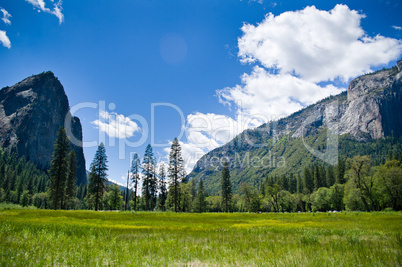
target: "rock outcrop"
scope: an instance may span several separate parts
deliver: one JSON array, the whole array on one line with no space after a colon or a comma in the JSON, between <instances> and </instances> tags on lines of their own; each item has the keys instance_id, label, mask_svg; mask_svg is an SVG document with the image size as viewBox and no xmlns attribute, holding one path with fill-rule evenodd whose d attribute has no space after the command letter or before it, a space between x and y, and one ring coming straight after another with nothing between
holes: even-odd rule
<instances>
[{"instance_id":1,"label":"rock outcrop","mask_svg":"<svg viewBox=\"0 0 402 267\"><path fill-rule=\"evenodd\" d=\"M347 93L347 100L334 98L339 101L335 104L327 101L314 105L314 111L309 115L317 114L314 121L326 126L336 134L340 135L349 134L358 140L365 141L382 138L392 134L397 137L402 136L402 114L401 110L402 100L402 61L399 61L397 66L362 76L351 81ZM305 125L301 123L292 136L297 137L301 136Z\"/></svg>"},{"instance_id":2,"label":"rock outcrop","mask_svg":"<svg viewBox=\"0 0 402 267\"><path fill-rule=\"evenodd\" d=\"M32 76L10 87L6 87L0 90L0 146L5 150L17 152L19 156L23 156L28 160L35 163L39 168L46 169L49 167L53 151L53 145L56 138L59 126L64 126L66 115L70 115L71 119L72 133L76 139L82 141L82 130L79 118L75 117L71 117L69 110L69 102L62 85L52 72L48 72ZM82 146L71 144L77 155L77 183L86 183L85 159Z\"/></svg>"},{"instance_id":3,"label":"rock outcrop","mask_svg":"<svg viewBox=\"0 0 402 267\"><path fill-rule=\"evenodd\" d=\"M219 171L220 167L216 160L226 158L231 164L231 173L235 188L241 183L245 182L258 183L257 179L262 179L267 175L280 175L291 172L300 173L302 168L317 161L317 156L310 153L304 141L308 142L309 147L314 146L316 151L325 150L330 136L336 136L340 140L338 152L343 146L342 140L350 139L357 144L373 142L381 138L391 136L398 138L402 138L402 61L398 61L397 66L361 76L351 81L348 90L338 95L329 97L277 121L264 124L257 128L245 131L223 146L210 151L199 160L187 179L203 179L205 188L210 192L217 193L219 186ZM248 163L252 158L259 159L267 158L270 163L276 161L275 157L282 157L286 157L286 168L273 164L258 164L263 166L256 167ZM331 154L326 155L336 161L337 157ZM342 151L343 156L354 157ZM368 153L362 151L356 153Z\"/></svg>"}]
</instances>

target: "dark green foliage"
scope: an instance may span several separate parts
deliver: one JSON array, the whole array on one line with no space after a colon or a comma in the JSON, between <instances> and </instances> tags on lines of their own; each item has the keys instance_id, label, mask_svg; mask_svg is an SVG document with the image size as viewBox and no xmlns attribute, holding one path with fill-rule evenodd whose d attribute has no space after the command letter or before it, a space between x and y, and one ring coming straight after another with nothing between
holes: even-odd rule
<instances>
[{"instance_id":1,"label":"dark green foliage","mask_svg":"<svg viewBox=\"0 0 402 267\"><path fill-rule=\"evenodd\" d=\"M113 210L120 210L122 207L122 197L120 188L117 184L113 184L112 186L111 184L111 191L109 194L109 201L110 209Z\"/></svg>"},{"instance_id":2,"label":"dark green foliage","mask_svg":"<svg viewBox=\"0 0 402 267\"><path fill-rule=\"evenodd\" d=\"M334 185L335 181L335 176L333 166L329 165L326 171L326 177L327 187L332 187L330 186Z\"/></svg>"},{"instance_id":3,"label":"dark green foliage","mask_svg":"<svg viewBox=\"0 0 402 267\"><path fill-rule=\"evenodd\" d=\"M300 173L299 175L298 173L297 178L296 193L300 194L301 192L302 194L303 188L303 183Z\"/></svg>"},{"instance_id":4,"label":"dark green foliage","mask_svg":"<svg viewBox=\"0 0 402 267\"><path fill-rule=\"evenodd\" d=\"M40 208L34 202L35 196L40 193L45 196L46 200L48 197L46 191L49 178L47 174L37 168L34 164L23 159L18 159L15 153L10 154L0 149L0 202L6 202L15 204L34 205ZM41 208L49 208L48 203Z\"/></svg>"},{"instance_id":5,"label":"dark green foliage","mask_svg":"<svg viewBox=\"0 0 402 267\"><path fill-rule=\"evenodd\" d=\"M183 159L181 153L181 147L177 138L176 137L172 143L170 152L169 156L169 160L168 175L170 179L169 193L173 195L174 211L178 213L179 203L179 190L180 182L185 178L184 174L184 170Z\"/></svg>"},{"instance_id":6,"label":"dark green foliage","mask_svg":"<svg viewBox=\"0 0 402 267\"><path fill-rule=\"evenodd\" d=\"M245 211L251 212L255 212L259 211L261 203L260 204L260 199L257 191L254 186L249 185L245 183L244 182L241 186L241 191L243 199L245 206Z\"/></svg>"},{"instance_id":7,"label":"dark green foliage","mask_svg":"<svg viewBox=\"0 0 402 267\"><path fill-rule=\"evenodd\" d=\"M402 210L402 167L401 162L395 159L391 159L377 169L374 178L375 178L374 182L379 196L379 202L382 207L391 207L395 210Z\"/></svg>"},{"instance_id":8,"label":"dark green foliage","mask_svg":"<svg viewBox=\"0 0 402 267\"><path fill-rule=\"evenodd\" d=\"M68 171L66 187L66 199L65 204L66 202L66 207L69 208L71 207L71 203L75 195L75 194L77 187L77 167L76 154L74 150L72 150L68 155Z\"/></svg>"},{"instance_id":9,"label":"dark green foliage","mask_svg":"<svg viewBox=\"0 0 402 267\"><path fill-rule=\"evenodd\" d=\"M166 170L164 165L163 163L160 167L159 174L159 196L158 200L159 204L159 209L163 211L165 210L165 206L167 197L167 185L166 178L167 180L166 174Z\"/></svg>"},{"instance_id":10,"label":"dark green foliage","mask_svg":"<svg viewBox=\"0 0 402 267\"><path fill-rule=\"evenodd\" d=\"M314 191L318 190L318 188L322 187L322 179L321 174L319 170L319 166L317 165L316 164L313 168L314 184Z\"/></svg>"},{"instance_id":11,"label":"dark green foliage","mask_svg":"<svg viewBox=\"0 0 402 267\"><path fill-rule=\"evenodd\" d=\"M304 169L303 182L303 192L309 194L307 193L312 193L314 189L314 180L313 175L307 166L306 165Z\"/></svg>"},{"instance_id":12,"label":"dark green foliage","mask_svg":"<svg viewBox=\"0 0 402 267\"><path fill-rule=\"evenodd\" d=\"M375 199L375 194L373 185L373 177L370 171L370 158L367 156L356 156L352 159L350 159L350 165L351 167L348 173L349 175L349 182L359 191L361 200L365 207L366 211L378 210L379 206L376 197Z\"/></svg>"},{"instance_id":13,"label":"dark green foliage","mask_svg":"<svg viewBox=\"0 0 402 267\"><path fill-rule=\"evenodd\" d=\"M232 198L232 188L230 178L230 174L228 162L224 161L223 166L221 174L222 175L221 180L221 194L224 210L225 212L229 212L229 210Z\"/></svg>"},{"instance_id":14,"label":"dark green foliage","mask_svg":"<svg viewBox=\"0 0 402 267\"><path fill-rule=\"evenodd\" d=\"M200 213L205 212L206 208L206 203L205 192L202 179L200 180L198 184L198 188L196 196L194 200L193 208L194 212Z\"/></svg>"},{"instance_id":15,"label":"dark green foliage","mask_svg":"<svg viewBox=\"0 0 402 267\"><path fill-rule=\"evenodd\" d=\"M335 184L330 187L330 205L332 210L338 210L336 211L344 210L345 206L343 202L344 194L344 185L336 184Z\"/></svg>"},{"instance_id":16,"label":"dark green foliage","mask_svg":"<svg viewBox=\"0 0 402 267\"><path fill-rule=\"evenodd\" d=\"M142 164L142 172L143 176L142 193L145 200L145 210L153 210L155 206L156 202L157 183L156 179L155 166L155 160L152 149L150 143L146 148Z\"/></svg>"},{"instance_id":17,"label":"dark green foliage","mask_svg":"<svg viewBox=\"0 0 402 267\"><path fill-rule=\"evenodd\" d=\"M105 147L102 142L98 147L93 160L91 164L91 171L89 175L88 192L90 196L94 203L95 210L98 210L102 200L102 198L107 186L107 172L108 168L107 163L107 159Z\"/></svg>"},{"instance_id":18,"label":"dark green foliage","mask_svg":"<svg viewBox=\"0 0 402 267\"><path fill-rule=\"evenodd\" d=\"M137 198L138 194L137 189L138 191L138 185L140 178L139 174L140 168L140 159L137 153L135 153L132 160L131 167L131 174L132 176L131 181L134 187L133 204L133 209L136 210L137 210Z\"/></svg>"},{"instance_id":19,"label":"dark green foliage","mask_svg":"<svg viewBox=\"0 0 402 267\"><path fill-rule=\"evenodd\" d=\"M278 212L279 212L279 207L280 197L281 187L277 184L272 185L274 186L267 186L265 190L265 193L271 203L273 207L273 211Z\"/></svg>"},{"instance_id":20,"label":"dark green foliage","mask_svg":"<svg viewBox=\"0 0 402 267\"><path fill-rule=\"evenodd\" d=\"M294 193L296 193L297 189L297 179L292 172L291 174L290 172L289 181L289 189L288 191L293 194Z\"/></svg>"},{"instance_id":21,"label":"dark green foliage","mask_svg":"<svg viewBox=\"0 0 402 267\"><path fill-rule=\"evenodd\" d=\"M338 160L337 170L336 183L341 184L345 183L345 178L344 178L346 167L346 161L344 159L340 158Z\"/></svg>"},{"instance_id":22,"label":"dark green foliage","mask_svg":"<svg viewBox=\"0 0 402 267\"><path fill-rule=\"evenodd\" d=\"M50 195L53 202L53 209L63 208L66 194L65 189L67 181L68 167L68 162L67 158L68 152L70 148L69 144L69 140L64 129L60 126L57 134L57 138L54 145L54 149L51 162L49 171L50 175Z\"/></svg>"}]
</instances>

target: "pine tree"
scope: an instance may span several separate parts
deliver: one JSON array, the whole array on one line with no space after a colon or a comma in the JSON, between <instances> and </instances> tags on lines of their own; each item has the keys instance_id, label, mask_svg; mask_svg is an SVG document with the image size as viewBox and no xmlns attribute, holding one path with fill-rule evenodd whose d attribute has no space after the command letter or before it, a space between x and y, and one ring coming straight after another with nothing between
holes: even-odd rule
<instances>
[{"instance_id":1,"label":"pine tree","mask_svg":"<svg viewBox=\"0 0 402 267\"><path fill-rule=\"evenodd\" d=\"M200 179L198 186L198 188L196 196L194 200L194 211L200 213L204 212L206 208L205 192L202 179L201 181Z\"/></svg>"},{"instance_id":2,"label":"pine tree","mask_svg":"<svg viewBox=\"0 0 402 267\"><path fill-rule=\"evenodd\" d=\"M326 170L324 165L320 165L319 169L320 179L320 187L327 187L326 174Z\"/></svg>"},{"instance_id":3,"label":"pine tree","mask_svg":"<svg viewBox=\"0 0 402 267\"><path fill-rule=\"evenodd\" d=\"M303 180L303 191L306 193L312 193L314 189L314 180L312 175L308 167L305 167L304 171Z\"/></svg>"},{"instance_id":4,"label":"pine tree","mask_svg":"<svg viewBox=\"0 0 402 267\"><path fill-rule=\"evenodd\" d=\"M332 187L330 186L334 185L335 181L335 177L334 173L333 166L329 165L331 166L328 166L326 174L327 186L328 187Z\"/></svg>"},{"instance_id":5,"label":"pine tree","mask_svg":"<svg viewBox=\"0 0 402 267\"><path fill-rule=\"evenodd\" d=\"M91 164L91 171L89 175L88 193L94 198L95 202L95 210L98 211L102 198L107 186L107 175L106 171L108 170L106 152L105 147L102 142L98 147L93 160Z\"/></svg>"},{"instance_id":6,"label":"pine tree","mask_svg":"<svg viewBox=\"0 0 402 267\"><path fill-rule=\"evenodd\" d=\"M297 185L296 189L297 187L296 191L298 195L299 194L302 193L303 189L302 191L303 188L302 183L302 179L300 174L298 174L297 177Z\"/></svg>"},{"instance_id":7,"label":"pine tree","mask_svg":"<svg viewBox=\"0 0 402 267\"><path fill-rule=\"evenodd\" d=\"M169 156L169 160L168 175L170 179L170 189L173 190L173 196L174 208L175 212L178 212L179 204L179 190L181 180L183 179L184 173L183 159L181 155L181 147L177 138L175 138L172 144Z\"/></svg>"},{"instance_id":8,"label":"pine tree","mask_svg":"<svg viewBox=\"0 0 402 267\"><path fill-rule=\"evenodd\" d=\"M291 172L289 178L289 192L293 194L294 193L297 191L297 180L293 173L294 172Z\"/></svg>"},{"instance_id":9,"label":"pine tree","mask_svg":"<svg viewBox=\"0 0 402 267\"><path fill-rule=\"evenodd\" d=\"M125 201L125 210L129 210L129 194L130 196L129 189L129 183L130 177L129 172L128 170L127 177L127 183L126 192L124 197Z\"/></svg>"},{"instance_id":10,"label":"pine tree","mask_svg":"<svg viewBox=\"0 0 402 267\"><path fill-rule=\"evenodd\" d=\"M70 150L72 151L68 154L68 171L66 187L66 203L68 207L75 194L77 186L76 184L77 182L77 169L76 154L74 150Z\"/></svg>"},{"instance_id":11,"label":"pine tree","mask_svg":"<svg viewBox=\"0 0 402 267\"><path fill-rule=\"evenodd\" d=\"M314 168L314 191L319 190L317 189L321 187L321 179L319 170L319 166L317 165L315 165Z\"/></svg>"},{"instance_id":12,"label":"pine tree","mask_svg":"<svg viewBox=\"0 0 402 267\"><path fill-rule=\"evenodd\" d=\"M143 181L142 189L143 193L143 197L145 198L145 210L153 210L154 194L156 193L155 174L155 161L151 145L149 143L146 148L141 169L142 167Z\"/></svg>"},{"instance_id":13,"label":"pine tree","mask_svg":"<svg viewBox=\"0 0 402 267\"><path fill-rule=\"evenodd\" d=\"M282 175L281 180L281 186L283 189L284 190L289 191L289 181L286 175Z\"/></svg>"},{"instance_id":14,"label":"pine tree","mask_svg":"<svg viewBox=\"0 0 402 267\"><path fill-rule=\"evenodd\" d=\"M49 172L50 176L50 193L53 204L53 208L56 210L59 206L59 202L62 206L63 201L65 198L65 187L67 179L68 167L68 163L67 156L69 149L69 141L65 130L60 126L58 131L56 140L54 144L54 148Z\"/></svg>"},{"instance_id":15,"label":"pine tree","mask_svg":"<svg viewBox=\"0 0 402 267\"><path fill-rule=\"evenodd\" d=\"M338 162L337 169L336 183L340 184L344 184L345 183L344 174L345 176L346 166L346 161L344 159L340 158L339 158Z\"/></svg>"},{"instance_id":16,"label":"pine tree","mask_svg":"<svg viewBox=\"0 0 402 267\"><path fill-rule=\"evenodd\" d=\"M135 153L133 157L131 165L131 169L132 181L134 188L134 205L133 209L136 210L137 208L137 195L138 185L140 178L139 171L141 166L140 165L140 159L137 153Z\"/></svg>"},{"instance_id":17,"label":"pine tree","mask_svg":"<svg viewBox=\"0 0 402 267\"><path fill-rule=\"evenodd\" d=\"M165 205L167 197L167 191L166 176L166 172L164 164L162 163L159 169L159 205L160 209L164 211L165 209Z\"/></svg>"},{"instance_id":18,"label":"pine tree","mask_svg":"<svg viewBox=\"0 0 402 267\"><path fill-rule=\"evenodd\" d=\"M232 190L231 186L230 177L229 166L227 161L225 161L223 165L223 167L221 175L221 191L222 201L224 205L225 211L226 212L228 212L232 197Z\"/></svg>"}]
</instances>

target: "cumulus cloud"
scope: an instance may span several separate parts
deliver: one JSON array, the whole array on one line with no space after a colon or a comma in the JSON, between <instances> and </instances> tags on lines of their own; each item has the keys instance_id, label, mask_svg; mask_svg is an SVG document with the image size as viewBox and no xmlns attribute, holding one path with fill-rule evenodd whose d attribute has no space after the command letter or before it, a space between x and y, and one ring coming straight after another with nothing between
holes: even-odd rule
<instances>
[{"instance_id":1,"label":"cumulus cloud","mask_svg":"<svg viewBox=\"0 0 402 267\"><path fill-rule=\"evenodd\" d=\"M195 113L187 116L186 134L186 138L185 142L180 142L182 149L182 153L187 173L191 173L190 172L198 160L206 153L225 144L231 140L236 136L245 130L259 126L264 120L259 116L250 116L245 113L240 113L236 115L235 119L225 115L210 113L205 114L203 113ZM171 149L167 148L164 150L168 153Z\"/></svg>"},{"instance_id":2,"label":"cumulus cloud","mask_svg":"<svg viewBox=\"0 0 402 267\"><path fill-rule=\"evenodd\" d=\"M347 5L336 5L334 9L327 11L318 10L313 6L297 11L286 12L276 16L268 14L263 21L256 26L246 23L242 28L243 36L238 39L239 49L238 55L244 63L261 63L264 67L277 69L281 73L295 74L306 80L311 82L332 81L337 78L341 78L345 81L353 77L371 71L372 66L386 64L400 55L402 50L402 42L396 39L388 38L378 35L374 37L367 36L359 23L365 16L354 10L350 10Z\"/></svg>"},{"instance_id":3,"label":"cumulus cloud","mask_svg":"<svg viewBox=\"0 0 402 267\"><path fill-rule=\"evenodd\" d=\"M257 25L245 24L242 28L243 34L238 40L239 51L238 56L243 63L255 64L251 73L246 73L241 76L241 83L233 87L228 87L216 91L220 103L228 106L236 112L233 118L224 115L196 113L188 116L186 129L187 139L182 145L187 155L196 161L187 161L187 169L191 169L199 158L205 153L228 142L244 130L258 126L265 122L276 120L299 110L306 106L330 95L335 95L346 89L349 79L371 71L371 67L386 64L396 59L402 54L402 44L401 40L384 37L380 35L368 37L359 22L366 16L354 10L350 10L346 5L336 5L333 10L327 11L318 10L314 6L298 11L285 12L277 16L269 13L262 22Z\"/></svg>"},{"instance_id":4,"label":"cumulus cloud","mask_svg":"<svg viewBox=\"0 0 402 267\"><path fill-rule=\"evenodd\" d=\"M12 17L10 13L6 10L4 8L0 8L0 10L3 14L3 18L2 19L5 24L10 25L11 23L10 18Z\"/></svg>"},{"instance_id":5,"label":"cumulus cloud","mask_svg":"<svg viewBox=\"0 0 402 267\"><path fill-rule=\"evenodd\" d=\"M64 15L62 12L62 0L57 1L59 2L53 3L53 9L47 8L45 3L44 0L24 0L27 2L31 4L40 11L55 15L59 20L60 25L64 20Z\"/></svg>"},{"instance_id":6,"label":"cumulus cloud","mask_svg":"<svg viewBox=\"0 0 402 267\"><path fill-rule=\"evenodd\" d=\"M339 93L343 90L332 85L328 85L324 87L319 86L316 84L288 74L276 74L269 73L266 69L256 66L253 70L251 74L244 74L241 79L243 84L230 88L226 88L216 91L221 103L228 104L234 103L241 113L260 120L261 123L278 119L297 111L304 107L330 95L334 95Z\"/></svg>"},{"instance_id":7,"label":"cumulus cloud","mask_svg":"<svg viewBox=\"0 0 402 267\"><path fill-rule=\"evenodd\" d=\"M99 112L100 118L92 122L92 124L97 126L99 130L106 133L109 137L122 139L127 138L133 137L135 132L140 131L140 127L134 122L129 118L123 115L112 112L110 113L106 111Z\"/></svg>"},{"instance_id":8,"label":"cumulus cloud","mask_svg":"<svg viewBox=\"0 0 402 267\"><path fill-rule=\"evenodd\" d=\"M392 27L396 30L402 30L402 27L394 25Z\"/></svg>"},{"instance_id":9,"label":"cumulus cloud","mask_svg":"<svg viewBox=\"0 0 402 267\"><path fill-rule=\"evenodd\" d=\"M6 31L4 31L0 30L0 41L3 45L4 47L11 48L11 43L7 35L6 36Z\"/></svg>"}]
</instances>

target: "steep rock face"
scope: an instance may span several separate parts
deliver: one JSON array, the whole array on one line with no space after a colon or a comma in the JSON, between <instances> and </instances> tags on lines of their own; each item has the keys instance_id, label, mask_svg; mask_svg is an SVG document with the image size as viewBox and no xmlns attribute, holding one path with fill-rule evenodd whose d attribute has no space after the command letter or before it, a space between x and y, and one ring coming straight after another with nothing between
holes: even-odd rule
<instances>
[{"instance_id":1,"label":"steep rock face","mask_svg":"<svg viewBox=\"0 0 402 267\"><path fill-rule=\"evenodd\" d=\"M402 117L399 111L402 103L402 69L402 61L399 61L397 67L362 76L351 81L347 93L347 99L334 98L332 103L326 101L315 104L312 111L309 116L315 118L310 120L319 121L321 125L325 125L336 134L340 135L349 134L358 140L366 141L381 138L393 134L397 137L402 136ZM296 138L301 136L305 127L308 122L304 119L298 126L292 137Z\"/></svg>"},{"instance_id":2,"label":"steep rock face","mask_svg":"<svg viewBox=\"0 0 402 267\"><path fill-rule=\"evenodd\" d=\"M402 135L400 127L402 120L400 109L402 92L401 80L402 76L401 70L396 67L390 69L363 76L356 79L351 82L348 91L348 108L335 126L337 127L337 133L341 135L348 133L360 140L378 139L390 135L392 131L397 137Z\"/></svg>"},{"instance_id":3,"label":"steep rock face","mask_svg":"<svg viewBox=\"0 0 402 267\"><path fill-rule=\"evenodd\" d=\"M50 72L39 74L27 78L13 86L4 88L0 90L0 146L4 149L17 152L21 156L25 156L27 160L34 162L41 168L48 168L50 164L54 144L59 126L64 126L66 115L69 114L69 103L63 87L57 78ZM77 175L78 183L86 183L85 160L82 147L71 144L77 155ZM77 139L82 141L82 130L80 120L76 117L72 117L71 122L72 128L72 132Z\"/></svg>"},{"instance_id":4,"label":"steep rock face","mask_svg":"<svg viewBox=\"0 0 402 267\"><path fill-rule=\"evenodd\" d=\"M310 141L309 147L315 144L325 145L327 137L325 133L327 128L333 134L345 137L349 136L357 142L366 142L388 136L402 137L402 60L395 67L362 76L351 81L348 90L336 96L332 96L322 100L280 120L262 125L258 128L246 130L228 143L206 154L198 162L188 178L201 179L205 180L204 184L209 192L216 192L215 185L219 183L219 172L220 167L216 159L227 158L231 163L231 174L234 181L239 183L250 180L249 176L260 177L259 179L271 173L277 174L300 171L300 167L318 160L306 149L303 139ZM260 167L247 166L243 163L249 154L251 159L255 155L257 159L268 156L271 160L276 160L271 152L277 156L287 156L286 168L279 168L278 164L273 166L266 164Z\"/></svg>"}]
</instances>

